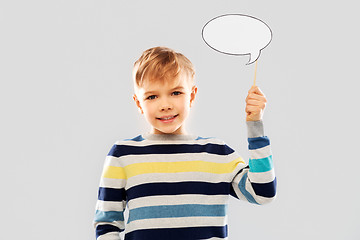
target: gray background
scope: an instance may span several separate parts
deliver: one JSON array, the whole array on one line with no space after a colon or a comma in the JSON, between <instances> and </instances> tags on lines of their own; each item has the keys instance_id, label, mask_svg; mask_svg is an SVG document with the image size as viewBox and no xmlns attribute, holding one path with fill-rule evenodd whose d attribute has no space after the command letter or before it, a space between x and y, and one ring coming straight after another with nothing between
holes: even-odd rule
<instances>
[{"instance_id":1,"label":"gray background","mask_svg":"<svg viewBox=\"0 0 360 240\"><path fill-rule=\"evenodd\" d=\"M0 173L1 195L1 239L94 239L92 222L102 166L106 155L116 140L133 137L149 129L144 119L138 112L132 99L131 71L133 63L145 49L161 45L170 47L186 55L196 66L196 82L199 89L196 101L188 120L188 131L201 136L214 136L224 140L247 160L248 155L245 119L245 99L253 81L254 65L245 66L248 56L237 57L221 54L209 48L201 39L201 30L204 24L214 17L229 13L247 14L261 19L271 27L274 36L270 45L262 52L258 63L257 84L269 100L264 114L265 134L270 137L278 181L278 199L270 205L256 206L231 198L229 209L229 239L360 239L360 202L358 171L360 165L357 148L359 131L358 120L358 97L359 15L356 1L227 1L202 0L194 1L79 1L0 1L0 43L1 164Z\"/></svg>"}]
</instances>

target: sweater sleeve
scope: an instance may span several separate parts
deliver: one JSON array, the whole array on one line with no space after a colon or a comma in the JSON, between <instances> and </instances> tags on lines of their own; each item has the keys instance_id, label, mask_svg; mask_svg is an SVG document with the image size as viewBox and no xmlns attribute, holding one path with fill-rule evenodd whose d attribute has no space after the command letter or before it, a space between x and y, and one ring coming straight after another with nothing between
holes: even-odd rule
<instances>
[{"instance_id":1,"label":"sweater sleeve","mask_svg":"<svg viewBox=\"0 0 360 240\"><path fill-rule=\"evenodd\" d=\"M276 179L273 165L272 154L270 146L270 141L268 137L264 135L263 120L257 121L247 121L248 139L248 147L250 156L248 165L238 171L235 176L232 182L232 187L234 192L233 196L240 199L246 200L251 203L258 204L265 204L271 202L276 196Z\"/></svg>"},{"instance_id":2,"label":"sweater sleeve","mask_svg":"<svg viewBox=\"0 0 360 240\"><path fill-rule=\"evenodd\" d=\"M94 220L93 222L96 234L96 240L120 240L120 232L124 231L125 227L124 220L124 212L126 205L126 197L125 188L126 178L123 167L121 167L118 156L117 158L115 153L119 152L119 145L114 144L106 158L105 161L100 181L100 184L98 192L98 199L96 203Z\"/></svg>"}]
</instances>

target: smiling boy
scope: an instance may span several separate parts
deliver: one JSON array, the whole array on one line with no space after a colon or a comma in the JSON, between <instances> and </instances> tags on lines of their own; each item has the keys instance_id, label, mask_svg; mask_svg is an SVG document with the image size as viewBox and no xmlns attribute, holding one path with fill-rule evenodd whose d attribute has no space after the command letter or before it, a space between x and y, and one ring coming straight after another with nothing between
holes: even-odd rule
<instances>
[{"instance_id":1,"label":"smiling boy","mask_svg":"<svg viewBox=\"0 0 360 240\"><path fill-rule=\"evenodd\" d=\"M145 52L142 57L135 64L133 72L134 82L134 93L133 98L139 110L145 117L151 126L151 133L156 134L187 134L184 123L189 113L197 92L197 88L194 84L194 72L192 64L185 56L178 54L182 57L177 60L183 64L183 69L179 69L180 65L167 69L166 66L170 64L163 58L168 56L170 50L164 48L154 48ZM156 56L157 53L158 56L149 61L150 56ZM175 61L175 58L170 60Z\"/></svg>"},{"instance_id":2,"label":"smiling boy","mask_svg":"<svg viewBox=\"0 0 360 240\"><path fill-rule=\"evenodd\" d=\"M106 158L101 178L94 222L97 240L120 240L120 232L124 231L125 240L177 240L228 239L227 214L227 207L229 195L259 205L271 202L276 196L276 179L273 167L269 138L264 133L262 117L267 101L264 95L256 85L251 88L246 99L246 120L250 158L247 165L238 153L221 140L213 137L207 138L189 134L186 130L185 123L195 99L197 88L194 83L194 69L192 63L183 55L165 47L155 47L145 51L135 63L133 72L134 84L134 93L133 98L139 111L150 125L150 131L131 139L119 140L114 144ZM126 223L124 210L128 208L128 218Z\"/></svg>"}]
</instances>

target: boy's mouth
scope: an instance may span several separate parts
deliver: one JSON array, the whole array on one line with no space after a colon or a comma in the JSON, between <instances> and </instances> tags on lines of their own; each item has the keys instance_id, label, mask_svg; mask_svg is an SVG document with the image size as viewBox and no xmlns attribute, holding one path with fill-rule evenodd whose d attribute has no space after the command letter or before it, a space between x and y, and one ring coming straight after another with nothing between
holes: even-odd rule
<instances>
[{"instance_id":1,"label":"boy's mouth","mask_svg":"<svg viewBox=\"0 0 360 240\"><path fill-rule=\"evenodd\" d=\"M156 119L163 120L169 120L173 119L178 116L178 114L177 115L173 115L163 116L162 118L158 118Z\"/></svg>"}]
</instances>

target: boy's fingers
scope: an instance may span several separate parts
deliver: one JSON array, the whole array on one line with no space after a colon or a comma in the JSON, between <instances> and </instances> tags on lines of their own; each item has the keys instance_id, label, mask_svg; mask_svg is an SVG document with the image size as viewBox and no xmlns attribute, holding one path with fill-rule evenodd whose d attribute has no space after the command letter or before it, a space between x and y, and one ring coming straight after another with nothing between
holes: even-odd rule
<instances>
[{"instance_id":1,"label":"boy's fingers","mask_svg":"<svg viewBox=\"0 0 360 240\"><path fill-rule=\"evenodd\" d=\"M249 93L245 100L246 102L251 99L258 100L263 102L267 102L266 97L264 95L260 95L255 93Z\"/></svg>"},{"instance_id":2,"label":"boy's fingers","mask_svg":"<svg viewBox=\"0 0 360 240\"><path fill-rule=\"evenodd\" d=\"M249 100L246 105L247 106L252 106L262 108L262 109L266 107L266 102L255 100Z\"/></svg>"},{"instance_id":3,"label":"boy's fingers","mask_svg":"<svg viewBox=\"0 0 360 240\"><path fill-rule=\"evenodd\" d=\"M248 93L249 92L250 93L251 92L255 92L259 91L259 90L258 86L254 85L249 89Z\"/></svg>"},{"instance_id":4,"label":"boy's fingers","mask_svg":"<svg viewBox=\"0 0 360 240\"><path fill-rule=\"evenodd\" d=\"M248 93L254 93L259 95L263 95L264 96L263 92L262 92L258 86L252 86L250 90L249 89Z\"/></svg>"}]
</instances>

